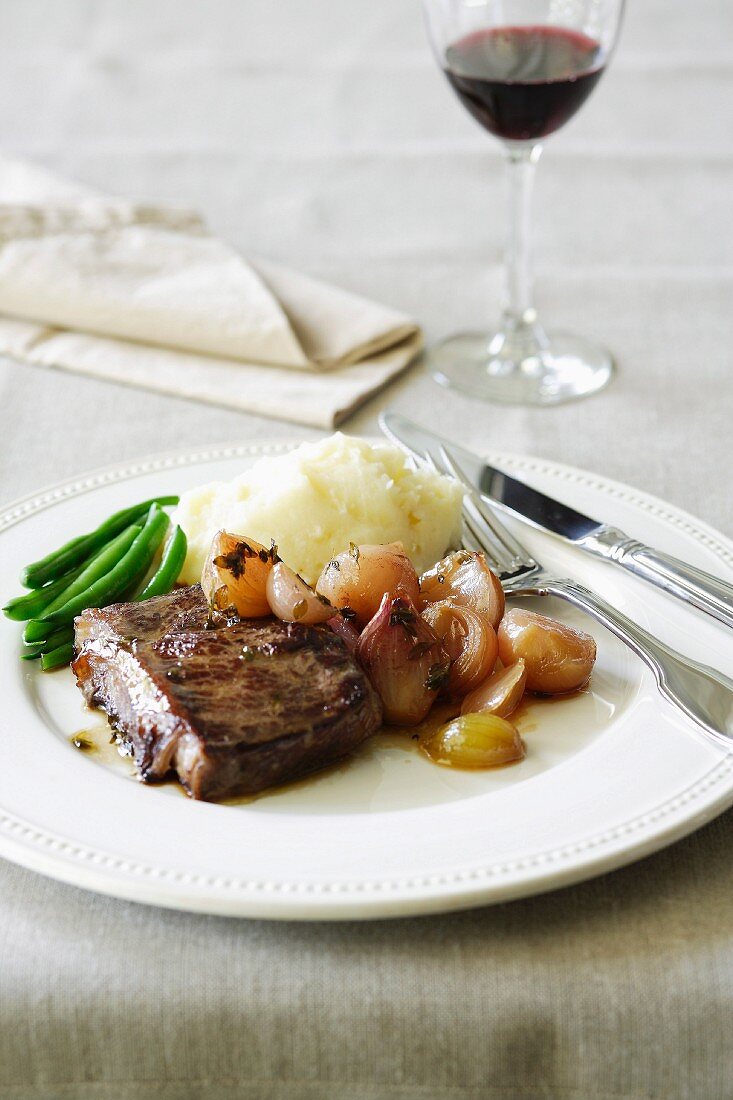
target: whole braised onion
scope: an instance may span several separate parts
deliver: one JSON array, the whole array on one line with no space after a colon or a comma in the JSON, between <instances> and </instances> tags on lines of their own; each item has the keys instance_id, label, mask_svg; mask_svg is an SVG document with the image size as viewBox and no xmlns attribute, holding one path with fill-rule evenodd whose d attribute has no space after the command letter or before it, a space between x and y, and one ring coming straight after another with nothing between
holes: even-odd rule
<instances>
[{"instance_id":1,"label":"whole braised onion","mask_svg":"<svg viewBox=\"0 0 733 1100\"><path fill-rule=\"evenodd\" d=\"M525 756L525 748L517 729L506 720L490 714L470 714L460 716L439 729L433 736L421 743L420 747L432 761L443 766L467 769L492 768L519 761Z\"/></svg>"},{"instance_id":2,"label":"whole braised onion","mask_svg":"<svg viewBox=\"0 0 733 1100\"><path fill-rule=\"evenodd\" d=\"M355 627L352 622L342 617L341 613L337 613L332 617L327 620L328 627L343 640L349 652L354 653L360 637L359 631Z\"/></svg>"},{"instance_id":3,"label":"whole braised onion","mask_svg":"<svg viewBox=\"0 0 733 1100\"><path fill-rule=\"evenodd\" d=\"M408 599L385 594L376 615L363 630L356 648L356 655L383 701L385 723L414 726L425 718L438 692L446 684L449 674L450 662L435 634Z\"/></svg>"},{"instance_id":4,"label":"whole braised onion","mask_svg":"<svg viewBox=\"0 0 733 1100\"><path fill-rule=\"evenodd\" d=\"M526 668L526 686L529 691L545 694L560 694L577 690L589 680L596 657L596 643L590 635L576 630L559 621L528 610L513 608L504 616L498 631L499 655L503 664L509 665L523 658Z\"/></svg>"},{"instance_id":5,"label":"whole braised onion","mask_svg":"<svg viewBox=\"0 0 733 1100\"><path fill-rule=\"evenodd\" d=\"M450 672L447 688L451 696L458 698L470 692L491 674L496 663L498 652L498 644L495 632L487 619L469 608L450 601L442 601L426 605L421 616L430 626L440 640L451 661Z\"/></svg>"},{"instance_id":6,"label":"whole braised onion","mask_svg":"<svg viewBox=\"0 0 733 1100\"><path fill-rule=\"evenodd\" d=\"M419 584L416 572L400 543L379 545L353 545L349 550L339 554L325 566L316 585L316 591L327 599L335 608L350 608L358 623L363 625L373 618L380 606L385 594L394 597L401 596L413 603L418 601Z\"/></svg>"},{"instance_id":7,"label":"whole braised onion","mask_svg":"<svg viewBox=\"0 0 733 1100\"><path fill-rule=\"evenodd\" d=\"M241 617L264 617L271 613L266 593L268 576L278 558L274 543L269 549L255 541L220 530L214 537L201 577L202 589L213 612L232 612Z\"/></svg>"},{"instance_id":8,"label":"whole braised onion","mask_svg":"<svg viewBox=\"0 0 733 1100\"><path fill-rule=\"evenodd\" d=\"M469 608L488 619L492 627L496 629L504 613L505 599L500 579L489 568L483 553L460 550L452 553L440 561L420 578L420 600L423 608L434 602L449 600Z\"/></svg>"}]
</instances>

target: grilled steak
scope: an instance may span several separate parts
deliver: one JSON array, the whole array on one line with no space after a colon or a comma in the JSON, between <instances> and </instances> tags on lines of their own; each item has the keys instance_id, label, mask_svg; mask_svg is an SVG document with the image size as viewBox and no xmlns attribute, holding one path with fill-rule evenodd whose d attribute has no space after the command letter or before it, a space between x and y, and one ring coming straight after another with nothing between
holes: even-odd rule
<instances>
[{"instance_id":1,"label":"grilled steak","mask_svg":"<svg viewBox=\"0 0 733 1100\"><path fill-rule=\"evenodd\" d=\"M88 610L76 620L74 673L88 703L104 708L121 737L130 745L141 777L148 782L175 773L190 796L210 800L257 791L321 768L348 754L381 725L381 704L370 683L341 640L327 628L264 619L244 620L209 629L207 603L198 585L143 602Z\"/></svg>"}]
</instances>

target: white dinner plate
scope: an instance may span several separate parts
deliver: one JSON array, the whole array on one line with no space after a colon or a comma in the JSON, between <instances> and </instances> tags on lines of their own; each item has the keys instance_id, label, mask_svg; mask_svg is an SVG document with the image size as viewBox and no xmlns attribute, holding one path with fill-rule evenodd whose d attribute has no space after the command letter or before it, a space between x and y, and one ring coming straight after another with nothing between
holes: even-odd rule
<instances>
[{"instance_id":1,"label":"white dinner plate","mask_svg":"<svg viewBox=\"0 0 733 1100\"><path fill-rule=\"evenodd\" d=\"M21 626L2 619L0 701L3 759L0 771L0 856L72 884L151 904L220 914L289 919L371 918L431 912L503 901L576 882L638 859L699 827L733 803L733 759L660 697L646 667L609 633L567 605L549 599L535 605L593 633L599 646L591 690L566 700L531 703L517 719L528 750L524 762L500 770L466 773L430 764L409 739L380 734L349 761L309 780L236 803L217 805L188 800L177 785L145 786L111 747L104 715L86 710L69 669L42 674L36 663L19 660ZM118 509L145 498L236 475L259 456L287 450L287 444L254 444L163 455L89 474L18 502L0 513L0 595L15 595L20 567ZM586 512L618 525L643 541L733 580L733 543L672 505L591 474L530 457L493 453L490 460ZM733 665L733 633L633 577L517 523L533 555L556 571L573 575L662 639L690 656L729 671ZM98 749L82 753L69 740L83 729Z\"/></svg>"}]
</instances>

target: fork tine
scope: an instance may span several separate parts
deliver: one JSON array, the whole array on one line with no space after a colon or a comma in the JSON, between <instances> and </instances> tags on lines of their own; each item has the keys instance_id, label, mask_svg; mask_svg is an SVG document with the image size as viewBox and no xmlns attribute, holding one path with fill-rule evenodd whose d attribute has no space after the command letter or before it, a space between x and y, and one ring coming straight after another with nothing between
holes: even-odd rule
<instances>
[{"instance_id":1,"label":"fork tine","mask_svg":"<svg viewBox=\"0 0 733 1100\"><path fill-rule=\"evenodd\" d=\"M462 477L460 472L451 459L441 446L441 464L437 463L431 451L424 451L425 461L434 472L444 475L448 474L463 484L469 495L464 495L462 514L464 529L463 545L468 550L483 552L487 557L491 566L503 577L513 577L520 569L522 564L492 529L492 527L479 513L470 498L470 488Z\"/></svg>"},{"instance_id":2,"label":"fork tine","mask_svg":"<svg viewBox=\"0 0 733 1100\"><path fill-rule=\"evenodd\" d=\"M500 564L495 559L486 545L486 539L481 537L481 531L477 529L466 508L466 502L463 502L463 525L464 531L468 532L468 539L463 535L463 545L467 550L482 551L489 554L493 563L500 569ZM446 474L445 469L441 469L429 451L425 451L425 463L437 474Z\"/></svg>"},{"instance_id":3,"label":"fork tine","mask_svg":"<svg viewBox=\"0 0 733 1100\"><path fill-rule=\"evenodd\" d=\"M473 552L482 552L486 554L493 563L494 559L480 535L471 522L471 519L464 506L462 515L464 532L462 541L464 549Z\"/></svg>"},{"instance_id":4,"label":"fork tine","mask_svg":"<svg viewBox=\"0 0 733 1100\"><path fill-rule=\"evenodd\" d=\"M470 498L464 498L463 507L463 513L464 525L468 528L479 547L487 556L490 564L500 575L504 579L514 575L521 568L522 564L518 559L508 552L506 546L497 538L489 525L477 511L475 505Z\"/></svg>"},{"instance_id":5,"label":"fork tine","mask_svg":"<svg viewBox=\"0 0 733 1100\"><path fill-rule=\"evenodd\" d=\"M464 528L464 533L463 542L465 549L473 551L484 552L489 553L488 549L486 545L486 540L482 540L481 535L472 521L470 515L466 512L465 501L462 510L462 516ZM424 458L426 463L436 474L444 474L445 470L439 467L430 451L425 451Z\"/></svg>"},{"instance_id":6,"label":"fork tine","mask_svg":"<svg viewBox=\"0 0 733 1100\"><path fill-rule=\"evenodd\" d=\"M464 530L467 536L463 540L464 548L470 551L484 553L495 570L500 571L504 568L504 557L495 541L490 541L487 535L487 529L482 529L475 521L465 501L462 509Z\"/></svg>"},{"instance_id":7,"label":"fork tine","mask_svg":"<svg viewBox=\"0 0 733 1100\"><path fill-rule=\"evenodd\" d=\"M466 492L465 510L470 514L474 530L478 529L481 538L492 549L500 567L507 572L515 572L521 569L537 567L537 564L528 552L495 515L472 485L458 463L445 446L440 445L441 458L447 471L462 484Z\"/></svg>"}]
</instances>

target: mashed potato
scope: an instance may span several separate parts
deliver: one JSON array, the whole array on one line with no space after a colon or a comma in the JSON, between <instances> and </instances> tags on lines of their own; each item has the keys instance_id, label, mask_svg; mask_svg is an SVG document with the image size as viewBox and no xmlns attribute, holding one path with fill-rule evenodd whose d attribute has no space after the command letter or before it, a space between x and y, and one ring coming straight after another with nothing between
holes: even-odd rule
<instances>
[{"instance_id":1,"label":"mashed potato","mask_svg":"<svg viewBox=\"0 0 733 1100\"><path fill-rule=\"evenodd\" d=\"M184 493L174 516L188 537L188 554L180 580L189 584L198 581L214 534L220 529L251 538L268 546L274 538L281 558L313 585L327 561L353 543L382 543L400 540L419 573L427 569L460 541L462 490L454 481L426 469L411 470L403 452L392 444L372 442L338 433L317 443L307 443L284 455L259 459L251 468L231 482L215 482Z\"/></svg>"}]
</instances>

